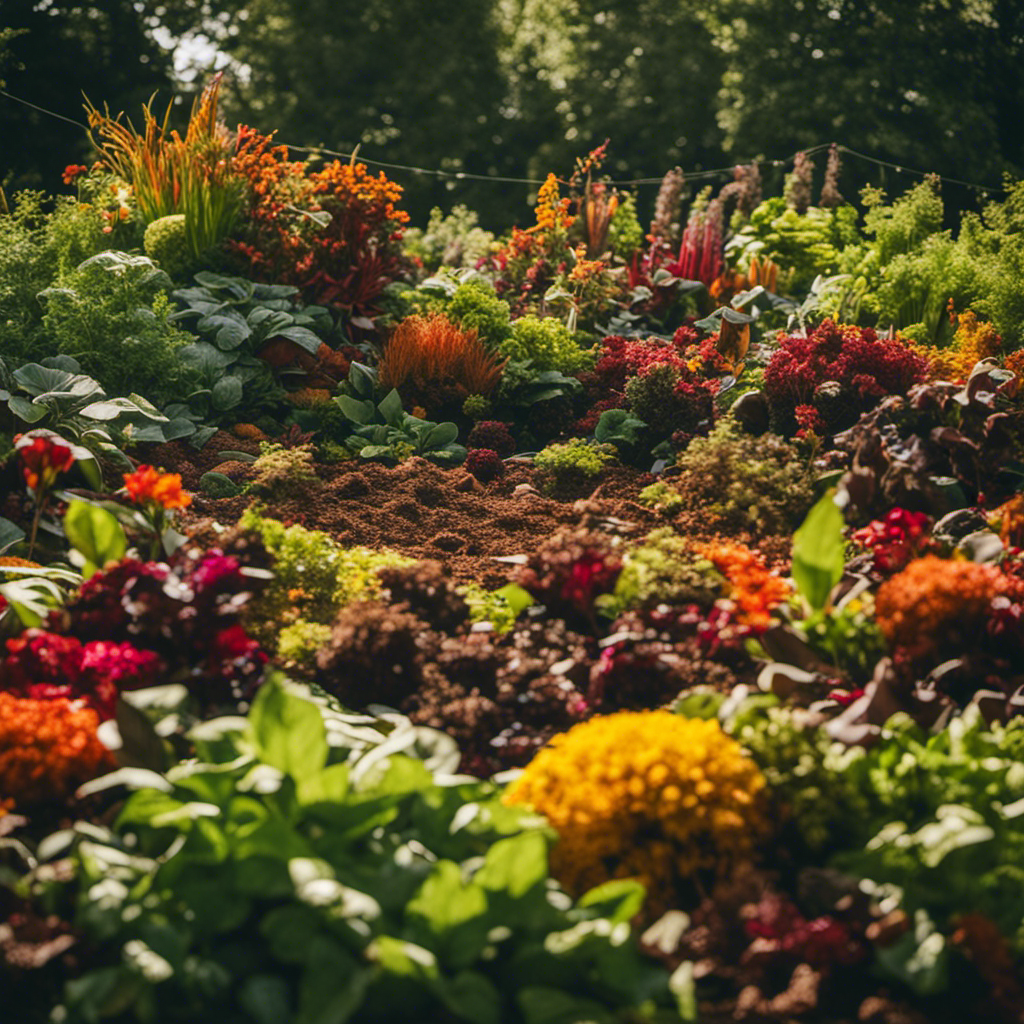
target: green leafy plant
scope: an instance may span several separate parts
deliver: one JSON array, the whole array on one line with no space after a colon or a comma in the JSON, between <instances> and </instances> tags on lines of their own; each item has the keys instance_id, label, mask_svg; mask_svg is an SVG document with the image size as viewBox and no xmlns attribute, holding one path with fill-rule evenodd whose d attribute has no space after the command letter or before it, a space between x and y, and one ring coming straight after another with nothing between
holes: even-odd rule
<instances>
[{"instance_id":1,"label":"green leafy plant","mask_svg":"<svg viewBox=\"0 0 1024 1024\"><path fill-rule=\"evenodd\" d=\"M450 739L400 720L386 739L363 719L339 714L291 684L275 678L262 687L247 718L214 719L191 730L197 760L164 773L125 768L86 789L125 784L132 790L112 829L96 826L55 836L44 852L69 855L77 901L75 924L101 954L99 963L68 983L60 1001L67 1024L93 1021L111 1009L153 1017L157 1002L161 1021L232 1020L315 1022L333 1021L445 1020L497 1024L505 1020L677 1021L667 971L642 958L628 938L628 919L639 910L643 890L633 881L612 882L572 902L548 880L547 834L533 815L503 805L496 786L451 777L459 755Z\"/></svg>"},{"instance_id":2,"label":"green leafy plant","mask_svg":"<svg viewBox=\"0 0 1024 1024\"><path fill-rule=\"evenodd\" d=\"M180 354L190 337L172 323L172 309L166 293L173 286L168 275L156 268L148 257L107 250L89 258L39 295L45 307L43 326L55 351L72 357L104 387L117 394L141 393L158 405L187 390L190 371Z\"/></svg>"},{"instance_id":3,"label":"green leafy plant","mask_svg":"<svg viewBox=\"0 0 1024 1024\"><path fill-rule=\"evenodd\" d=\"M171 420L140 395L110 398L97 381L81 372L77 361L67 355L44 360L43 364L29 363L10 372L0 358L0 404L4 403L12 418L35 429L45 429L73 443L73 451L82 471L95 489L102 487L99 459L108 460L129 471L134 468L119 446L128 441L162 442L189 435L193 427L182 419Z\"/></svg>"},{"instance_id":4,"label":"green leafy plant","mask_svg":"<svg viewBox=\"0 0 1024 1024\"><path fill-rule=\"evenodd\" d=\"M176 290L171 295L186 307L171 317L174 322L192 322L195 333L226 353L243 347L248 354L256 355L271 341L281 339L291 342L308 353L316 356L323 339L333 330L333 320L326 308L319 306L297 306L298 287L262 284L240 278L202 271L195 275L196 285Z\"/></svg>"},{"instance_id":5,"label":"green leafy plant","mask_svg":"<svg viewBox=\"0 0 1024 1024\"><path fill-rule=\"evenodd\" d=\"M350 450L362 458L398 461L416 455L444 464L453 465L464 460L467 454L465 446L456 443L459 432L457 425L451 422L433 423L405 412L397 389L392 388L378 403L374 398L377 383L375 372L359 363L353 363L350 369L349 390L354 393L338 395L334 400L352 425L352 433L346 443Z\"/></svg>"},{"instance_id":6,"label":"green leafy plant","mask_svg":"<svg viewBox=\"0 0 1024 1024\"><path fill-rule=\"evenodd\" d=\"M594 367L595 350L581 348L567 327L555 317L539 317L528 315L513 321L511 336L497 346L499 352L511 360L528 361L538 372L557 371L564 374L571 375Z\"/></svg>"}]
</instances>

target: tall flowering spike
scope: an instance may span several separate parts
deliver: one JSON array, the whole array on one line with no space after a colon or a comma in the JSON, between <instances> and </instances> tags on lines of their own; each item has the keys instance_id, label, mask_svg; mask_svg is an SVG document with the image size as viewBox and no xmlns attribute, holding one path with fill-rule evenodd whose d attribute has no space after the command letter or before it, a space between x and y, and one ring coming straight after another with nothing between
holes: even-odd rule
<instances>
[{"instance_id":1,"label":"tall flowering spike","mask_svg":"<svg viewBox=\"0 0 1024 1024\"><path fill-rule=\"evenodd\" d=\"M798 152L795 157L793 170L786 180L785 193L785 199L787 207L801 214L805 213L812 203L812 185L814 162L803 152Z\"/></svg>"},{"instance_id":2,"label":"tall flowering spike","mask_svg":"<svg viewBox=\"0 0 1024 1024\"><path fill-rule=\"evenodd\" d=\"M748 165L738 165L733 169L734 181L723 187L717 198L724 203L731 199L736 199L736 212L747 219L762 199L762 182L759 167L755 162Z\"/></svg>"},{"instance_id":3,"label":"tall flowering spike","mask_svg":"<svg viewBox=\"0 0 1024 1024\"><path fill-rule=\"evenodd\" d=\"M569 215L568 210L571 202L569 198L560 199L558 178L550 172L539 190L535 211L536 223L534 230L543 233L554 230L565 230L574 223L575 218Z\"/></svg>"},{"instance_id":4,"label":"tall flowering spike","mask_svg":"<svg viewBox=\"0 0 1024 1024\"><path fill-rule=\"evenodd\" d=\"M839 190L838 185L841 169L841 160L838 147L834 142L830 147L822 190L819 199L819 206L823 208L834 208L843 204L844 200Z\"/></svg>"},{"instance_id":5,"label":"tall flowering spike","mask_svg":"<svg viewBox=\"0 0 1024 1024\"><path fill-rule=\"evenodd\" d=\"M613 878L636 878L648 887L648 901L655 906L673 906L674 885L705 869L722 872L751 855L758 839L768 830L760 798L766 782L758 769L715 720L687 719L665 711L619 713L595 718L555 737L534 759L505 793L506 804L526 803L546 816L560 837L552 853L552 871L570 892L578 894Z\"/></svg>"},{"instance_id":6,"label":"tall flowering spike","mask_svg":"<svg viewBox=\"0 0 1024 1024\"><path fill-rule=\"evenodd\" d=\"M682 197L685 186L685 177L681 168L676 167L666 173L662 181L656 201L654 217L650 226L650 234L653 240L671 245L680 235L680 218Z\"/></svg>"}]
</instances>

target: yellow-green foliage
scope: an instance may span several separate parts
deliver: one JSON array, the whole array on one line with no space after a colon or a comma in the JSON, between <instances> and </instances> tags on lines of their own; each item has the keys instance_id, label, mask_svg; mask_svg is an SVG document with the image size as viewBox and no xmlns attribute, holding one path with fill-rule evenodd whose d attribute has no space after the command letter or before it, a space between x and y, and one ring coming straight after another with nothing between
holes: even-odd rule
<instances>
[{"instance_id":1,"label":"yellow-green foliage","mask_svg":"<svg viewBox=\"0 0 1024 1024\"><path fill-rule=\"evenodd\" d=\"M321 483L315 472L311 446L303 445L288 449L278 444L262 442L260 446L261 453L253 465L256 475L249 489L253 494L270 499L278 499L301 496Z\"/></svg>"},{"instance_id":2,"label":"yellow-green foliage","mask_svg":"<svg viewBox=\"0 0 1024 1024\"><path fill-rule=\"evenodd\" d=\"M611 220L608 235L608 248L617 256L628 262L634 253L644 245L645 233L637 215L635 198L628 194L623 196Z\"/></svg>"},{"instance_id":3,"label":"yellow-green foliage","mask_svg":"<svg viewBox=\"0 0 1024 1024\"><path fill-rule=\"evenodd\" d=\"M513 322L511 336L498 346L501 354L514 360L522 361L531 360L533 369L540 371L556 370L569 375L593 368L596 349L582 349L564 324L558 319L551 317L540 318L529 314Z\"/></svg>"},{"instance_id":4,"label":"yellow-green foliage","mask_svg":"<svg viewBox=\"0 0 1024 1024\"><path fill-rule=\"evenodd\" d=\"M471 583L458 589L461 595L469 606L471 623L486 622L491 624L495 633L501 635L512 629L516 619L516 614L503 596L496 591L491 591L476 583Z\"/></svg>"},{"instance_id":5,"label":"yellow-green foliage","mask_svg":"<svg viewBox=\"0 0 1024 1024\"><path fill-rule=\"evenodd\" d=\"M159 264L161 268L173 278L183 279L188 277L194 263L189 250L184 214L173 214L155 220L147 226L144 236L144 248L147 255Z\"/></svg>"},{"instance_id":6,"label":"yellow-green foliage","mask_svg":"<svg viewBox=\"0 0 1024 1024\"><path fill-rule=\"evenodd\" d=\"M535 465L555 486L572 484L592 479L600 475L603 469L616 458L602 446L592 445L580 438L574 438L565 443L557 443L549 445L535 456Z\"/></svg>"},{"instance_id":7,"label":"yellow-green foliage","mask_svg":"<svg viewBox=\"0 0 1024 1024\"><path fill-rule=\"evenodd\" d=\"M278 656L287 668L310 671L315 668L317 652L329 642L332 630L330 626L301 619L279 631L277 649Z\"/></svg>"},{"instance_id":8,"label":"yellow-green foliage","mask_svg":"<svg viewBox=\"0 0 1024 1024\"><path fill-rule=\"evenodd\" d=\"M664 481L658 481L641 490L638 496L639 503L654 510L670 515L682 508L683 500L677 491Z\"/></svg>"},{"instance_id":9,"label":"yellow-green foliage","mask_svg":"<svg viewBox=\"0 0 1024 1024\"><path fill-rule=\"evenodd\" d=\"M473 279L460 285L453 296L445 313L464 329L477 329L479 340L489 348L503 350L503 346L512 333L509 303L497 297L491 285L481 279Z\"/></svg>"},{"instance_id":10,"label":"yellow-green foliage","mask_svg":"<svg viewBox=\"0 0 1024 1024\"><path fill-rule=\"evenodd\" d=\"M329 625L342 608L353 601L378 597L381 591L376 571L387 566L411 565L413 560L387 550L378 551L364 547L344 548L325 533L295 525L286 527L279 521L264 516L257 509L249 508L240 520L239 529L256 531L274 558L274 578L252 606L252 628L261 634L260 639L274 648L285 638L293 654L309 642L311 624ZM282 627L296 626L306 623L297 633L284 638L281 634Z\"/></svg>"},{"instance_id":11,"label":"yellow-green foliage","mask_svg":"<svg viewBox=\"0 0 1024 1024\"><path fill-rule=\"evenodd\" d=\"M640 544L628 550L623 559L623 566L613 594L599 598L602 614L614 617L628 610L660 604L678 605L694 603L707 607L726 589L726 581L710 560L697 554L686 539L667 527L654 531Z\"/></svg>"}]
</instances>

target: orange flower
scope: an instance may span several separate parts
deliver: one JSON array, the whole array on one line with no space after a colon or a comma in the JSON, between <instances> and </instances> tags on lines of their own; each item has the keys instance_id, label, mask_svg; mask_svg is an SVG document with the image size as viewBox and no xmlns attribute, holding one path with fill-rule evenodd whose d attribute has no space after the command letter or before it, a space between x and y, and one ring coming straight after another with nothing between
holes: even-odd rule
<instances>
[{"instance_id":1,"label":"orange flower","mask_svg":"<svg viewBox=\"0 0 1024 1024\"><path fill-rule=\"evenodd\" d=\"M882 631L891 644L904 648L911 657L918 659L933 655L940 650L975 645L979 636L984 637L985 622L991 608L991 603L1006 587L1005 577L993 566L964 561L925 556L912 562L901 572L881 585L876 597L876 617Z\"/></svg>"},{"instance_id":2,"label":"orange flower","mask_svg":"<svg viewBox=\"0 0 1024 1024\"><path fill-rule=\"evenodd\" d=\"M111 755L96 736L100 718L96 711L63 698L40 700L16 697L9 693L0 692L0 794L20 805L67 798L78 785L114 767Z\"/></svg>"},{"instance_id":3,"label":"orange flower","mask_svg":"<svg viewBox=\"0 0 1024 1024\"><path fill-rule=\"evenodd\" d=\"M179 474L161 473L150 465L141 465L134 473L124 475L125 489L132 501L141 504L152 502L164 509L181 509L187 507L192 501L191 495L183 491Z\"/></svg>"},{"instance_id":4,"label":"orange flower","mask_svg":"<svg viewBox=\"0 0 1024 1024\"><path fill-rule=\"evenodd\" d=\"M771 611L787 599L791 590L787 581L768 570L758 553L741 544L717 543L695 544L696 551L713 563L717 571L725 577L731 588L727 597L738 605L737 621L756 627L767 627L771 620Z\"/></svg>"},{"instance_id":5,"label":"orange flower","mask_svg":"<svg viewBox=\"0 0 1024 1024\"><path fill-rule=\"evenodd\" d=\"M63 183L70 186L80 176L88 173L88 167L81 165L67 165L64 170L63 175Z\"/></svg>"}]
</instances>

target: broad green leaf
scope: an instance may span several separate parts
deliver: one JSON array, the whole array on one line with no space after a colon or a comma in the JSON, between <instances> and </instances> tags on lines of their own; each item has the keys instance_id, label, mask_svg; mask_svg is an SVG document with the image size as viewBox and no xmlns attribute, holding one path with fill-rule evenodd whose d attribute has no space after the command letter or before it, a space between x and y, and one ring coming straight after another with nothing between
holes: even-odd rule
<instances>
[{"instance_id":1,"label":"broad green leaf","mask_svg":"<svg viewBox=\"0 0 1024 1024\"><path fill-rule=\"evenodd\" d=\"M243 395L243 384L240 378L234 375L228 375L217 381L212 388L211 403L216 410L223 412L234 408L241 403Z\"/></svg>"},{"instance_id":2,"label":"broad green leaf","mask_svg":"<svg viewBox=\"0 0 1024 1024\"><path fill-rule=\"evenodd\" d=\"M537 986L520 990L517 997L522 1012L524 1024L614 1024L616 1016L599 1003L572 995L560 989Z\"/></svg>"},{"instance_id":3,"label":"broad green leaf","mask_svg":"<svg viewBox=\"0 0 1024 1024\"><path fill-rule=\"evenodd\" d=\"M117 562L123 558L127 548L127 541L123 529L115 516L109 511L81 501L72 501L69 505L64 521L65 532L71 544L86 560L87 564L99 569L111 562ZM86 576L92 576L94 572L87 572Z\"/></svg>"},{"instance_id":4,"label":"broad green leaf","mask_svg":"<svg viewBox=\"0 0 1024 1024\"><path fill-rule=\"evenodd\" d=\"M477 972L468 970L459 974L452 980L443 980L440 995L445 1005L462 1019L477 1024L502 1024L502 1003L500 994L493 984L483 975Z\"/></svg>"},{"instance_id":5,"label":"broad green leaf","mask_svg":"<svg viewBox=\"0 0 1024 1024\"><path fill-rule=\"evenodd\" d=\"M397 390L393 388L378 405L379 410L386 423L392 426L400 426L402 422L404 413L400 396Z\"/></svg>"},{"instance_id":6,"label":"broad green leaf","mask_svg":"<svg viewBox=\"0 0 1024 1024\"><path fill-rule=\"evenodd\" d=\"M285 979L275 975L262 974L248 977L242 984L238 993L238 1002L242 1009L258 1024L290 1024L292 1017L289 986Z\"/></svg>"},{"instance_id":7,"label":"broad green leaf","mask_svg":"<svg viewBox=\"0 0 1024 1024\"><path fill-rule=\"evenodd\" d=\"M0 554L19 542L24 539L26 535L24 531L14 523L6 518L0 517Z\"/></svg>"},{"instance_id":8,"label":"broad green leaf","mask_svg":"<svg viewBox=\"0 0 1024 1024\"><path fill-rule=\"evenodd\" d=\"M496 595L504 599L516 617L535 603L533 596L524 588L516 584L508 584L495 591Z\"/></svg>"},{"instance_id":9,"label":"broad green leaf","mask_svg":"<svg viewBox=\"0 0 1024 1024\"><path fill-rule=\"evenodd\" d=\"M25 422L32 423L38 422L46 417L50 411L45 405L34 403L20 396L14 396L9 399L8 404L9 410Z\"/></svg>"},{"instance_id":10,"label":"broad green leaf","mask_svg":"<svg viewBox=\"0 0 1024 1024\"><path fill-rule=\"evenodd\" d=\"M356 399L346 395L337 396L335 401L349 420L359 424L371 424L374 419L374 406L372 401Z\"/></svg>"},{"instance_id":11,"label":"broad green leaf","mask_svg":"<svg viewBox=\"0 0 1024 1024\"><path fill-rule=\"evenodd\" d=\"M488 849L483 867L474 877L474 882L485 889L505 893L514 898L522 897L534 887L544 883L548 876L547 843L538 831L500 840Z\"/></svg>"},{"instance_id":12,"label":"broad green leaf","mask_svg":"<svg viewBox=\"0 0 1024 1024\"><path fill-rule=\"evenodd\" d=\"M424 434L419 445L423 451L432 451L442 449L457 439L459 431L457 425L451 422L442 422L435 425Z\"/></svg>"},{"instance_id":13,"label":"broad green leaf","mask_svg":"<svg viewBox=\"0 0 1024 1024\"><path fill-rule=\"evenodd\" d=\"M277 679L271 679L259 689L248 717L253 736L259 747L263 761L289 775L297 781L318 774L324 768L328 753L326 731L321 714L317 706L287 691Z\"/></svg>"},{"instance_id":14,"label":"broad green leaf","mask_svg":"<svg viewBox=\"0 0 1024 1024\"><path fill-rule=\"evenodd\" d=\"M377 377L375 370L358 362L351 362L348 380L356 393L364 398L368 398L372 396L376 385Z\"/></svg>"},{"instance_id":15,"label":"broad green leaf","mask_svg":"<svg viewBox=\"0 0 1024 1024\"><path fill-rule=\"evenodd\" d=\"M320 338L308 328L294 325L280 329L276 333L276 337L282 337L292 342L308 352L314 355L318 352L322 342Z\"/></svg>"},{"instance_id":16,"label":"broad green leaf","mask_svg":"<svg viewBox=\"0 0 1024 1024\"><path fill-rule=\"evenodd\" d=\"M830 491L815 504L793 537L792 576L800 594L814 612L826 608L832 590L842 577L845 563L845 544L843 534L843 516L834 500L834 492Z\"/></svg>"}]
</instances>

